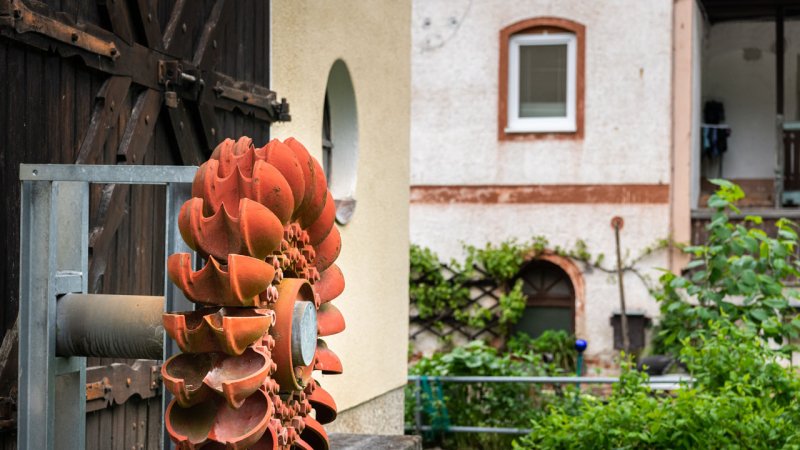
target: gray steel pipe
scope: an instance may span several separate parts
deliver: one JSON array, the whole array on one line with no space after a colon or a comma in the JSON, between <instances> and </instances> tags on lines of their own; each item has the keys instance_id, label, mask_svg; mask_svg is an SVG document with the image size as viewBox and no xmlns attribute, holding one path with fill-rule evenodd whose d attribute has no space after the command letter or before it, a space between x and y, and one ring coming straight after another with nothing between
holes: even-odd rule
<instances>
[{"instance_id":1,"label":"gray steel pipe","mask_svg":"<svg viewBox=\"0 0 800 450\"><path fill-rule=\"evenodd\" d=\"M56 339L56 352L58 356L76 356L145 359L162 359L164 332L162 321L164 302L164 296L140 296L93 294L66 294L57 300Z\"/></svg>"}]
</instances>

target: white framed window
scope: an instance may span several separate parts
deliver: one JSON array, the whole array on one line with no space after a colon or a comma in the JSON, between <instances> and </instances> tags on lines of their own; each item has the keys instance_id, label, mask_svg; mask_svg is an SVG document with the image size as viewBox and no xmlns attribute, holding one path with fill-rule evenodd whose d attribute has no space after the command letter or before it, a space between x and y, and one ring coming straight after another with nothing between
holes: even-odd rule
<instances>
[{"instance_id":1,"label":"white framed window","mask_svg":"<svg viewBox=\"0 0 800 450\"><path fill-rule=\"evenodd\" d=\"M508 95L508 123L505 133L554 132L575 132L577 128L576 120L577 62L577 39L574 33L555 33L553 34L523 34L511 36L509 40Z\"/></svg>"}]
</instances>

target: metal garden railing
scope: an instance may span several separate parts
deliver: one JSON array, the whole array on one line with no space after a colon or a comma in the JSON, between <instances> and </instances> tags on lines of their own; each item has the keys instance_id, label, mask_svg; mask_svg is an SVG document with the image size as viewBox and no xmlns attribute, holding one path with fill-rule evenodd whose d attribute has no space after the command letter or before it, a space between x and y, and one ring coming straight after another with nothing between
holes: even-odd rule
<instances>
[{"instance_id":1,"label":"metal garden railing","mask_svg":"<svg viewBox=\"0 0 800 450\"><path fill-rule=\"evenodd\" d=\"M552 385L573 384L579 387L582 384L613 384L619 382L619 377L549 376L434 376L412 375L408 377L408 381L415 384L415 406L414 413L415 423L411 426L407 425L406 429L417 434L430 431L443 431L457 433L482 433L515 434L521 435L530 433L531 429L518 428L483 427L456 425L448 425L443 428L423 424L423 403L422 396L423 384L430 382L438 383L440 388L442 382L463 383L511 383ZM685 375L663 375L650 377L649 385L652 390L672 390L680 388L683 384L691 382L691 378Z\"/></svg>"}]
</instances>

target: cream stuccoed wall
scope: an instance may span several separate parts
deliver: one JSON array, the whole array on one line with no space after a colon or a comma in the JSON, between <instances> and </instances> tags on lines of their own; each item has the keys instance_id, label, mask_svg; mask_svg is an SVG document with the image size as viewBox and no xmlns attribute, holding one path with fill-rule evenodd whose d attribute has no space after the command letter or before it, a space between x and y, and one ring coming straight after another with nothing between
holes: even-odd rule
<instances>
[{"instance_id":1,"label":"cream stuccoed wall","mask_svg":"<svg viewBox=\"0 0 800 450\"><path fill-rule=\"evenodd\" d=\"M352 78L357 103L359 151L356 193L357 206L350 223L341 227L342 251L337 263L346 275L346 290L334 303L345 315L347 330L325 340L340 357L344 366L343 375L320 377L321 384L333 394L341 412L404 385L406 381L408 313L408 164L410 101L410 3L406 1L367 2L355 0L277 0L272 2L272 23L271 88L290 102L292 122L272 125L272 137L283 139L293 135L303 143L315 157L321 158L323 104L329 71L337 58L344 61Z\"/></svg>"},{"instance_id":2,"label":"cream stuccoed wall","mask_svg":"<svg viewBox=\"0 0 800 450\"><path fill-rule=\"evenodd\" d=\"M412 21L412 184L670 183L672 0L626 0L604 1L566 0L480 0L415 0ZM499 30L520 20L541 16L559 17L582 23L586 28L585 91L585 137L581 140L497 141Z\"/></svg>"}]
</instances>

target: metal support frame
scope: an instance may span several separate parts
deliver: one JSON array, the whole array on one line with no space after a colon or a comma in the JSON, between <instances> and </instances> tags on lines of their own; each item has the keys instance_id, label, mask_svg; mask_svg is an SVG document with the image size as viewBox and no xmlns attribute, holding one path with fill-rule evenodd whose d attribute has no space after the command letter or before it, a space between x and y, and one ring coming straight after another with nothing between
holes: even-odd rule
<instances>
[{"instance_id":1,"label":"metal support frame","mask_svg":"<svg viewBox=\"0 0 800 450\"><path fill-rule=\"evenodd\" d=\"M19 403L17 446L21 449L85 449L86 375L86 357L56 357L56 310L59 296L70 293L88 293L89 184L93 183L140 184L166 184L166 218L165 257L179 251L192 252L181 239L177 227L177 215L181 204L191 197L191 186L197 167L73 165L37 165L21 164L20 168L21 196L19 383ZM165 275L165 310L190 310L194 307L177 288L173 287ZM166 339L162 358L167 358L178 350Z\"/></svg>"}]
</instances>

